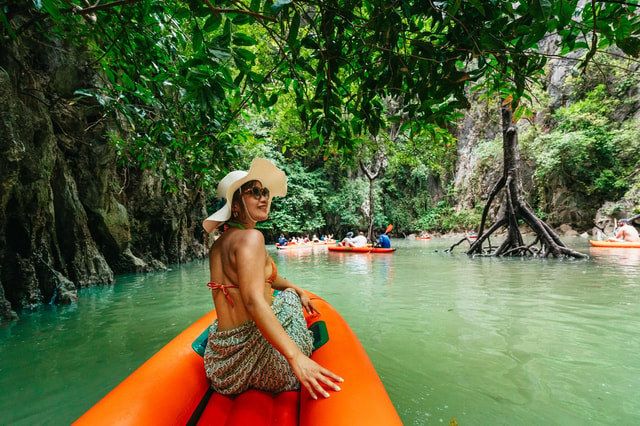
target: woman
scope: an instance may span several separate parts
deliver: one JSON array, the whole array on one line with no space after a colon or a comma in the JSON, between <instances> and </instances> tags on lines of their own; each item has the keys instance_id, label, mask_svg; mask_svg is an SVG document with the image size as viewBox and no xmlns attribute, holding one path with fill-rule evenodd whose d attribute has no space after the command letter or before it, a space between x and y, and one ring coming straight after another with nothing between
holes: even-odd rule
<instances>
[{"instance_id":1,"label":"woman","mask_svg":"<svg viewBox=\"0 0 640 426\"><path fill-rule=\"evenodd\" d=\"M301 383L315 400L318 395L329 397L325 387L339 392L339 386L333 381L342 382L342 378L311 360L312 336L306 327L302 307L312 314L317 312L312 302L302 289L278 275L275 265L268 255L262 233L255 229L255 224L268 218L272 197L286 195L286 175L268 160L257 158L252 161L249 172L235 171L228 174L218 185L217 197L226 200L224 206L204 221L203 226L209 234L225 223L226 230L211 247L209 257L211 282L207 285L211 288L218 319L210 327L208 344L205 353L205 370L214 390L223 394L236 394L252 388L275 392L298 389ZM283 291L272 299L272 288Z\"/></svg>"}]
</instances>

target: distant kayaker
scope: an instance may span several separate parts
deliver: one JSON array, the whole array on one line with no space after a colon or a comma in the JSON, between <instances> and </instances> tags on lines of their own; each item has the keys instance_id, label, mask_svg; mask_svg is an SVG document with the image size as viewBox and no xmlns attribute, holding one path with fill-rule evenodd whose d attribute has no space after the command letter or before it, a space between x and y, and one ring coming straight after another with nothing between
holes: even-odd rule
<instances>
[{"instance_id":1,"label":"distant kayaker","mask_svg":"<svg viewBox=\"0 0 640 426\"><path fill-rule=\"evenodd\" d=\"M365 236L364 232L360 231L358 235L351 240L350 245L353 247L363 247L367 245L368 243L367 237Z\"/></svg>"},{"instance_id":2,"label":"distant kayaker","mask_svg":"<svg viewBox=\"0 0 640 426\"><path fill-rule=\"evenodd\" d=\"M210 328L204 360L206 374L216 392L227 395L240 393L252 388L272 392L279 392L299 389L301 383L314 399L320 396L329 397L326 389L341 390L335 382L343 382L342 378L310 359L313 347L312 333L307 329L302 307L310 314L318 312L312 302L302 289L277 274L276 266L268 254L262 233L255 229L256 222L267 220L273 196L286 196L287 188L287 176L268 160L257 158L252 161L249 172L239 170L229 173L218 185L217 196L226 201L222 207L202 223L209 234L226 223L227 229L212 245L209 256L210 282L217 318ZM272 288L282 291L276 297L272 297Z\"/></svg>"},{"instance_id":3,"label":"distant kayaker","mask_svg":"<svg viewBox=\"0 0 640 426\"><path fill-rule=\"evenodd\" d=\"M367 237L363 234L365 233L361 231L358 235L354 237L354 232L348 232L346 237L338 244L340 246L357 248L366 246L368 243Z\"/></svg>"},{"instance_id":4,"label":"distant kayaker","mask_svg":"<svg viewBox=\"0 0 640 426\"><path fill-rule=\"evenodd\" d=\"M391 248L391 244L389 236L385 233L383 233L379 235L378 240L377 247L386 248Z\"/></svg>"},{"instance_id":5,"label":"distant kayaker","mask_svg":"<svg viewBox=\"0 0 640 426\"><path fill-rule=\"evenodd\" d=\"M638 232L635 227L630 224L628 219L620 219L618 222L620 226L619 226L617 234L615 236L615 240L621 241L636 242L640 241L640 236Z\"/></svg>"},{"instance_id":6,"label":"distant kayaker","mask_svg":"<svg viewBox=\"0 0 640 426\"><path fill-rule=\"evenodd\" d=\"M354 237L354 233L352 232L347 232L345 238L338 243L338 246L343 246L347 247L350 246L351 242Z\"/></svg>"}]
</instances>

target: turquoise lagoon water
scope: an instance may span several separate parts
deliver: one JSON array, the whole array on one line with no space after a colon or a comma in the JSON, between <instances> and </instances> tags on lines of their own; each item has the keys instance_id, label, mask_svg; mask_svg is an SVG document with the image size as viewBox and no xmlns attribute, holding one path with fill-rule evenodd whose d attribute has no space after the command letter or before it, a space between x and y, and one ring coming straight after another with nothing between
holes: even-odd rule
<instances>
[{"instance_id":1,"label":"turquoise lagoon water","mask_svg":"<svg viewBox=\"0 0 640 426\"><path fill-rule=\"evenodd\" d=\"M586 240L578 238L567 241L571 246L590 255L588 260L540 260L469 258L458 245L452 254L444 252L455 240L435 239L426 241L392 240L398 250L393 254L353 254L328 252L325 247L284 252L269 248L281 275L325 298L343 315L365 347L405 425L449 424L453 417L459 425L640 425L640 249L590 249ZM206 262L195 262L160 273L120 276L114 286L81 291L77 305L21 313L21 321L0 329L0 425L68 425L183 329L212 308Z\"/></svg>"}]
</instances>

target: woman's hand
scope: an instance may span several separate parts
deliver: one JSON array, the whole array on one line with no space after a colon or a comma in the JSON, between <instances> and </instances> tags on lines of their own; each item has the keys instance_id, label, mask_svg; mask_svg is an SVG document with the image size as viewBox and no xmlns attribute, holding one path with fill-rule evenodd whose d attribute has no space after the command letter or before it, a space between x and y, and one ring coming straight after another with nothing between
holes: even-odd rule
<instances>
[{"instance_id":1,"label":"woman's hand","mask_svg":"<svg viewBox=\"0 0 640 426\"><path fill-rule=\"evenodd\" d=\"M313 314L320 313L315 307L312 302L310 298L308 296L303 290L298 287L297 289L296 287L296 292L300 298L301 303L304 308L307 312L307 313L311 315Z\"/></svg>"},{"instance_id":2,"label":"woman's hand","mask_svg":"<svg viewBox=\"0 0 640 426\"><path fill-rule=\"evenodd\" d=\"M296 292L300 299L301 303L303 307L309 315L315 314L319 314L320 312L314 305L307 294L303 289L296 285L290 282L284 278L278 275L276 279L272 285L272 288L277 289L282 291L290 289Z\"/></svg>"},{"instance_id":3,"label":"woman's hand","mask_svg":"<svg viewBox=\"0 0 640 426\"><path fill-rule=\"evenodd\" d=\"M313 399L317 399L319 394L328 399L329 393L326 391L325 386L335 391L341 391L340 387L334 382L345 382L342 378L329 370L323 367L300 352L295 358L289 362L296 376L303 386L307 389L310 395Z\"/></svg>"}]
</instances>

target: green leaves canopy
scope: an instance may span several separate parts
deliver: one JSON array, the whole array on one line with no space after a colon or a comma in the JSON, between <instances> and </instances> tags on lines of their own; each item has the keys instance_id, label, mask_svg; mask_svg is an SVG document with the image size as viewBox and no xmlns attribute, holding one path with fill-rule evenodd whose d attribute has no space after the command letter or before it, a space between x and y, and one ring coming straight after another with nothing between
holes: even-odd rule
<instances>
[{"instance_id":1,"label":"green leaves canopy","mask_svg":"<svg viewBox=\"0 0 640 426\"><path fill-rule=\"evenodd\" d=\"M294 93L298 112L307 127L309 148L326 156L339 152L353 156L355 145L364 133L375 135L387 124L383 99L390 97L402 100L403 108L390 120L402 123L404 129L419 134L426 125L446 126L457 110L469 106L466 87L469 81L480 82L516 102L526 94L528 79L540 72L547 59L537 51L537 43L552 34L567 51L586 47L588 61L597 50L616 45L627 54L637 57L640 51L640 24L636 2L589 2L580 10L576 1L537 0L521 2L502 0L445 1L401 0L313 0L299 3L290 0L238 2L199 0L160 2L148 0L115 1L89 6L79 0L40 0L30 5L35 22L52 22L58 33L81 44L89 42L93 55L92 65L97 66L106 80L78 93L95 97L105 109L119 118L120 128L114 135L124 159L132 163L160 167L163 172L183 179L192 173L196 179L207 172L224 173L252 137L234 126L241 112L249 103L262 108L271 108L283 94ZM18 39L27 25L14 22L11 17L24 7L22 2L10 0L0 12L0 20L5 34Z\"/></svg>"}]
</instances>

